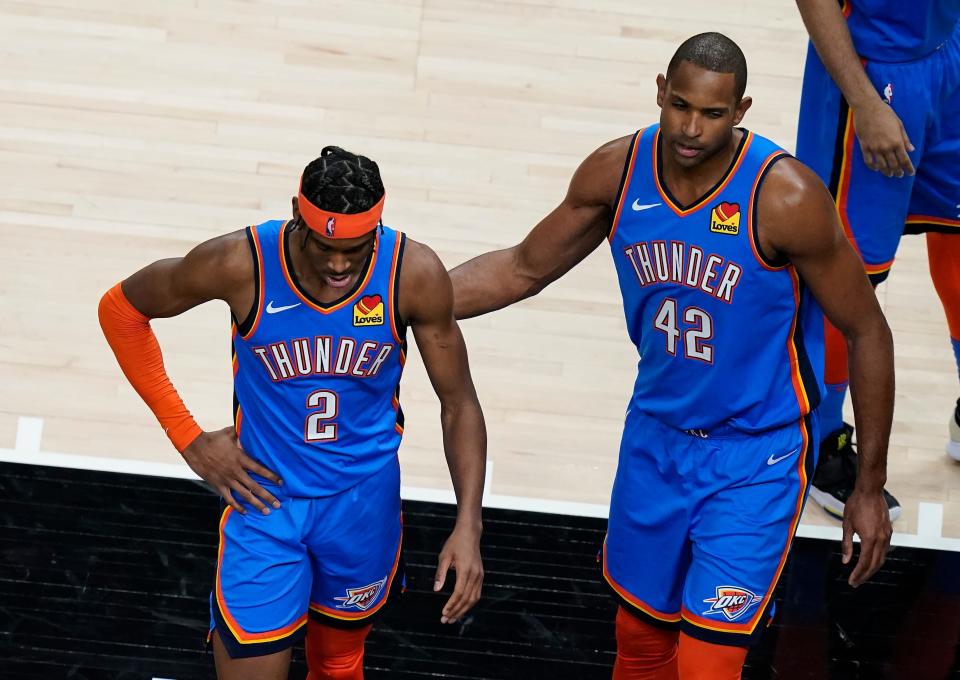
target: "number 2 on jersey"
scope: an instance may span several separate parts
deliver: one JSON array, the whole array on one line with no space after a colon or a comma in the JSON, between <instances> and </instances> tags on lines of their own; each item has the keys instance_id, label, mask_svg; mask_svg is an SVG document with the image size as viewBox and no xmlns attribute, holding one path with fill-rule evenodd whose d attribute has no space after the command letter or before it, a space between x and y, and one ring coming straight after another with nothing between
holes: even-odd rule
<instances>
[{"instance_id":1,"label":"number 2 on jersey","mask_svg":"<svg viewBox=\"0 0 960 680\"><path fill-rule=\"evenodd\" d=\"M654 327L666 334L666 351L671 355L676 356L678 340L683 336L684 356L708 363L713 363L713 346L704 341L713 338L713 319L706 311L696 307L688 307L683 312L683 321L692 327L680 329L678 322L678 308L676 300L667 297L660 307L654 319Z\"/></svg>"},{"instance_id":2,"label":"number 2 on jersey","mask_svg":"<svg viewBox=\"0 0 960 680\"><path fill-rule=\"evenodd\" d=\"M306 404L308 409L319 409L308 415L305 425L304 441L309 443L327 441L337 441L337 424L324 421L330 421L338 415L338 394L329 390L318 390L313 392L308 396Z\"/></svg>"}]
</instances>

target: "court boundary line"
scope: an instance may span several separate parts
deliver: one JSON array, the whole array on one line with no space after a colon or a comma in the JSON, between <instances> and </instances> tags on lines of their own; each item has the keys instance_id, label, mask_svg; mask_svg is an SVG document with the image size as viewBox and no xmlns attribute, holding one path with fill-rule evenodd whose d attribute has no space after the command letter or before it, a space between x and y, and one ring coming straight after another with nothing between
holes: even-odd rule
<instances>
[{"instance_id":1,"label":"court boundary line","mask_svg":"<svg viewBox=\"0 0 960 680\"><path fill-rule=\"evenodd\" d=\"M41 447L44 421L39 417L20 416L18 418L14 449L0 448L0 461L55 467L202 481L182 459L176 463L164 463L122 458L101 457L43 451ZM608 519L608 505L498 494L492 493L493 461L487 461L482 506L487 508ZM917 534L893 532L891 545L960 552L960 538L947 538L942 536L943 504L920 501L919 505ZM451 504L455 504L456 500L453 490L401 485L401 497L405 500ZM798 527L796 536L839 542L842 538L841 526L808 525L801 523Z\"/></svg>"},{"instance_id":2,"label":"court boundary line","mask_svg":"<svg viewBox=\"0 0 960 680\"><path fill-rule=\"evenodd\" d=\"M0 448L0 462L17 463L61 468L132 474L151 477L175 478L202 481L185 463L165 463L44 451L40 451L37 422L26 424L27 431L22 437L18 427L17 449ZM492 463L486 472L487 486L483 499L483 508L536 512L603 519L608 517L608 505L490 493ZM943 508L941 504L920 502L919 534L894 532L891 542L893 546L960 552L960 539L943 537L939 530L942 526ZM455 496L452 490L401 485L401 495L404 500L454 504ZM841 526L801 525L797 529L797 537L818 539L839 542L842 537ZM33 418L21 418L21 421L41 421Z\"/></svg>"}]
</instances>

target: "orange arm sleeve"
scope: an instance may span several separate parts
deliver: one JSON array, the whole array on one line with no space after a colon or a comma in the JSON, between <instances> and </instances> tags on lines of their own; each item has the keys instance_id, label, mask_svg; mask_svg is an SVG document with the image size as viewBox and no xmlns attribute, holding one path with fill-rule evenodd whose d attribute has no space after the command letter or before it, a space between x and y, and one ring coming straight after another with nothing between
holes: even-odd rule
<instances>
[{"instance_id":1,"label":"orange arm sleeve","mask_svg":"<svg viewBox=\"0 0 960 680\"><path fill-rule=\"evenodd\" d=\"M181 452L191 444L202 432L175 389L166 373L159 344L150 326L150 319L139 311L126 299L119 282L102 297L98 310L100 324L104 334L123 372L131 384L154 414L175 447Z\"/></svg>"}]
</instances>

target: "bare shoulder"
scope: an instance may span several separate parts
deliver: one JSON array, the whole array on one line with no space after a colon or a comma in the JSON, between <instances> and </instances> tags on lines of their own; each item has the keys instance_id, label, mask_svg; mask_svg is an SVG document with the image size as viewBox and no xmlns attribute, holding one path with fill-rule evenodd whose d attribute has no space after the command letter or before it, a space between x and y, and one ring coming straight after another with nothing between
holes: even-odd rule
<instances>
[{"instance_id":1,"label":"bare shoulder","mask_svg":"<svg viewBox=\"0 0 960 680\"><path fill-rule=\"evenodd\" d=\"M769 204L767 208L775 208L779 205L786 205L792 207L811 199L823 198L824 193L829 197L821 180L810 168L795 158L787 156L780 160L773 165L764 181L760 196L760 201Z\"/></svg>"},{"instance_id":2,"label":"bare shoulder","mask_svg":"<svg viewBox=\"0 0 960 680\"><path fill-rule=\"evenodd\" d=\"M786 157L774 164L762 184L758 198L758 221L761 246L768 252L780 253L789 257L832 244L839 234L836 212L832 198L821 180L809 167L792 157Z\"/></svg>"},{"instance_id":3,"label":"bare shoulder","mask_svg":"<svg viewBox=\"0 0 960 680\"><path fill-rule=\"evenodd\" d=\"M404 249L403 260L401 264L401 285L408 283L413 286L418 287L426 285L434 285L450 280L446 269L436 252L425 244L406 236L406 243Z\"/></svg>"},{"instance_id":4,"label":"bare shoulder","mask_svg":"<svg viewBox=\"0 0 960 680\"><path fill-rule=\"evenodd\" d=\"M210 239L198 245L189 252L183 260L182 272L188 279L201 279L218 299L228 299L233 291L242 286L252 284L254 272L254 257L245 228Z\"/></svg>"},{"instance_id":5,"label":"bare shoulder","mask_svg":"<svg viewBox=\"0 0 960 680\"><path fill-rule=\"evenodd\" d=\"M577 169L570 184L569 198L579 205L595 205L602 204L613 207L634 135L629 135L605 143L587 156Z\"/></svg>"},{"instance_id":6,"label":"bare shoulder","mask_svg":"<svg viewBox=\"0 0 960 680\"><path fill-rule=\"evenodd\" d=\"M453 293L452 286L445 266L437 255L429 246L407 237L402 260L400 264L399 297L398 301L400 314L403 319L413 323L430 319L436 316L452 316Z\"/></svg>"}]
</instances>

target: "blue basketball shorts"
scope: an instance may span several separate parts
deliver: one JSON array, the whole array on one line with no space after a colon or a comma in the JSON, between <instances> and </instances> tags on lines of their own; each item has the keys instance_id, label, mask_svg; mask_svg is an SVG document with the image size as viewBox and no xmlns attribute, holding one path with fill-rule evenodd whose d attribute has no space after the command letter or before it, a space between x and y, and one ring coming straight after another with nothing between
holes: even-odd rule
<instances>
[{"instance_id":1,"label":"blue basketball shorts","mask_svg":"<svg viewBox=\"0 0 960 680\"><path fill-rule=\"evenodd\" d=\"M288 497L277 486L268 488L283 505L266 516L250 506L246 515L227 507L222 513L219 525L219 551L214 586L210 600L211 617L210 632L217 631L231 658L267 655L291 647L304 637L308 617L326 624L344 627L364 625L383 607L393 589L402 587L401 549L402 533L399 465L396 458L384 468L353 487L333 496L316 498Z\"/></svg>"},{"instance_id":2,"label":"blue basketball shorts","mask_svg":"<svg viewBox=\"0 0 960 680\"><path fill-rule=\"evenodd\" d=\"M960 23L950 40L930 55L916 61L901 63L865 62L866 73L877 90L899 116L915 150L909 154L917 175L889 178L866 167L855 131L853 114L811 45L808 50L802 90L796 157L818 174L833 195L843 227L859 252L869 276L875 284L888 277L902 233L942 232L960 234L960 61Z\"/></svg>"},{"instance_id":3,"label":"blue basketball shorts","mask_svg":"<svg viewBox=\"0 0 960 680\"><path fill-rule=\"evenodd\" d=\"M790 425L750 435L729 428L693 433L673 429L648 415L631 410L625 426L611 502L608 530L602 553L603 575L624 609L657 627L682 630L689 635L708 642L745 647L755 643L772 613L772 597L798 524L816 459L819 435L815 413Z\"/></svg>"}]
</instances>

